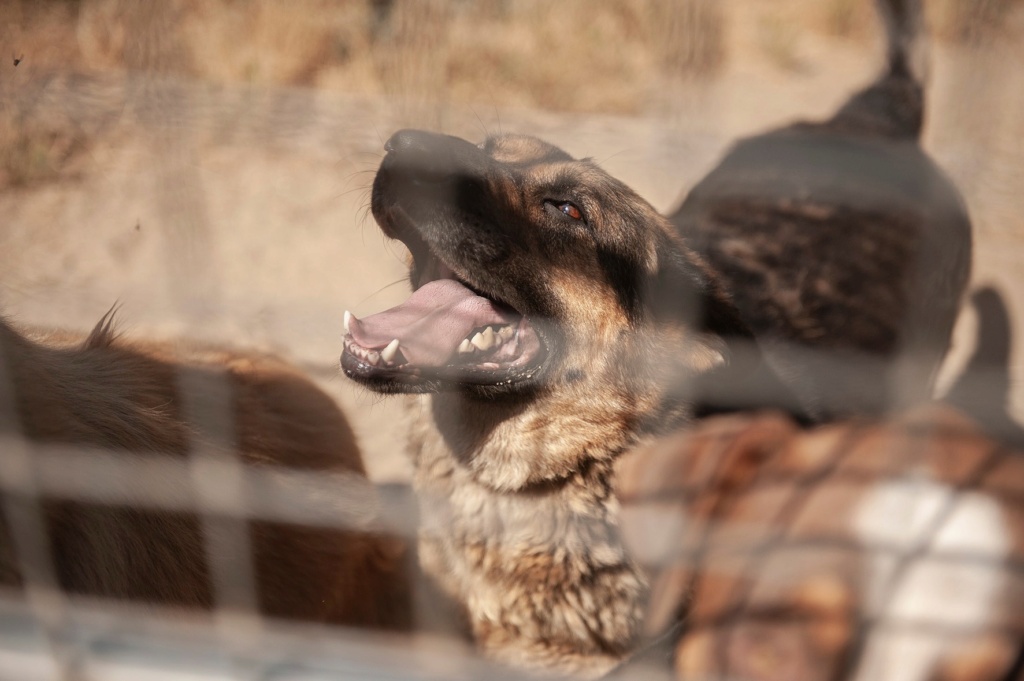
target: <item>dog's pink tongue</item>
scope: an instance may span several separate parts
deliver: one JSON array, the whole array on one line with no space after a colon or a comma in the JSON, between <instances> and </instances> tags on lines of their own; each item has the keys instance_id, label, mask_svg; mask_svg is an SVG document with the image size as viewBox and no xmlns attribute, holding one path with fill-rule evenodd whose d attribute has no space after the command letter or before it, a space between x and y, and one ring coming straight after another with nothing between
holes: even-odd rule
<instances>
[{"instance_id":1,"label":"dog's pink tongue","mask_svg":"<svg viewBox=\"0 0 1024 681\"><path fill-rule=\"evenodd\" d=\"M414 292L404 303L383 312L372 315L360 320L353 317L349 325L349 332L354 341L365 348L378 349L385 347L394 339L398 338L400 351L409 363L425 366L444 366L455 353L461 341L477 327L508 322L508 315L503 315L489 299L479 296L455 280L441 279L424 285Z\"/></svg>"}]
</instances>

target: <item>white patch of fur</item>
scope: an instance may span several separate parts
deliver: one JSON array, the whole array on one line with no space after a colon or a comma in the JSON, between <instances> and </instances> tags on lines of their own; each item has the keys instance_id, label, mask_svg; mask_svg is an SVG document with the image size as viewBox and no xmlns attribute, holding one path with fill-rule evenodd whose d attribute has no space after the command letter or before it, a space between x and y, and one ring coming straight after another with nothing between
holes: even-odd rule
<instances>
[{"instance_id":1,"label":"white patch of fur","mask_svg":"<svg viewBox=\"0 0 1024 681\"><path fill-rule=\"evenodd\" d=\"M926 479L887 481L874 487L855 511L854 527L867 549L866 608L868 616L876 618L877 625L869 635L856 678L862 681L925 681L950 651L949 646L965 633L982 630L992 623L1007 581L1000 562L1011 552L1012 538L997 500L976 492L959 493L947 486ZM915 550L922 551L899 574L896 570L902 557Z\"/></svg>"}]
</instances>

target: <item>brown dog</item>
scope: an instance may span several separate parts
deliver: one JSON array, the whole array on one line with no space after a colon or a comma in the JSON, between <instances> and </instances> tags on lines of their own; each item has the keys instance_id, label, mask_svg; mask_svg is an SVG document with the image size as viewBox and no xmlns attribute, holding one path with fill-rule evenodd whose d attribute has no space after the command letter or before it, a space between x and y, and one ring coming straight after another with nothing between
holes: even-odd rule
<instances>
[{"instance_id":1,"label":"brown dog","mask_svg":"<svg viewBox=\"0 0 1024 681\"><path fill-rule=\"evenodd\" d=\"M130 343L115 337L108 315L87 338L57 332L25 336L0 318L0 437L3 443L5 533L0 538L0 575L8 586L32 585L85 595L188 608L226 607L286 618L386 627L406 627L410 615L403 577L403 549L399 543L352 529L234 516L248 506L273 499L286 510L314 493L302 487L302 479L337 481L324 504L354 523L371 518L374 499L350 428L332 400L297 370L267 355L161 344ZM88 494L108 489L114 499L73 498L64 491L68 485ZM75 470L93 471L94 480L79 480Z\"/></svg>"},{"instance_id":2,"label":"brown dog","mask_svg":"<svg viewBox=\"0 0 1024 681\"><path fill-rule=\"evenodd\" d=\"M622 502L624 539L650 571L654 590L646 630L653 641L665 642L623 669L623 678L652 678L673 656L676 678L798 679L808 681L831 679L1000 681L1017 678L1024 669L1024 438L1005 414L1007 357L997 346L1006 346L1008 316L998 296L989 289L974 297L980 320L981 347L949 399L882 418L853 419L817 428L802 428L781 413L765 412L717 417L620 459L615 488ZM640 673L641 661L655 668Z\"/></svg>"},{"instance_id":3,"label":"brown dog","mask_svg":"<svg viewBox=\"0 0 1024 681\"><path fill-rule=\"evenodd\" d=\"M810 681L833 679L1000 681L1017 677L1009 672L1024 653L1024 538L1024 454L990 437L967 415L946 403L911 409L885 419L844 421L806 431L778 413L740 414L709 419L696 430L637 453L619 484L627 540L651 571L654 587L648 625L653 638L675 624L674 649L664 655L646 654L643 661L661 668L671 654L677 678L738 678L760 681L791 679Z\"/></svg>"}]
</instances>

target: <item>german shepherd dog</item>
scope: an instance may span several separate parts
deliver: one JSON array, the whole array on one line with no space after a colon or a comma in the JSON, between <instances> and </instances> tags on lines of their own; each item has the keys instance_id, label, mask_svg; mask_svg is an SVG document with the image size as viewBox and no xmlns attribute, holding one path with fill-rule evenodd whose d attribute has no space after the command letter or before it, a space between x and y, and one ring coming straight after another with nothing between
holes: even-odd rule
<instances>
[{"instance_id":1,"label":"german shepherd dog","mask_svg":"<svg viewBox=\"0 0 1024 681\"><path fill-rule=\"evenodd\" d=\"M87 337L61 332L22 333L0 317L0 463L7 473L0 497L4 522L0 529L0 585L59 589L69 594L188 609L226 608L283 618L404 629L410 617L402 546L389 538L362 533L355 526L341 529L258 516L250 521L222 508L217 498L257 499L276 491L309 497L311 491L294 484L286 488L261 486L261 474L335 476L347 498L331 499L332 507L363 506L362 513L371 513L374 498L350 427L331 399L293 367L270 356L222 349L125 341L113 331L110 314ZM115 463L95 485L119 493L144 485L179 493L199 504L205 488L212 509L137 504L114 498L75 497L43 484L56 469L76 470L90 459ZM241 468L240 477L222 487L211 475L231 461ZM234 593L231 586L246 583L245 574L253 576L250 593ZM218 545L206 541L211 532L223 541ZM213 466L194 467L201 460Z\"/></svg>"},{"instance_id":2,"label":"german shepherd dog","mask_svg":"<svg viewBox=\"0 0 1024 681\"><path fill-rule=\"evenodd\" d=\"M410 447L421 508L420 563L463 608L472 634L484 653L515 666L596 677L630 654L648 593L644 578L618 540L616 501L609 482L615 458L638 442L716 410L773 403L800 412L802 394L791 394L759 351L752 329L769 334L733 300L743 280L692 250L704 242L662 216L632 190L594 165L535 138L511 135L492 137L479 145L448 136L404 129L391 137L373 186L371 211L386 236L402 241L410 250L412 297L395 308L360 320L347 313L342 366L348 376L382 393L420 393ZM850 229L860 218L843 222L834 242L800 238L791 245L751 240L751 248L787 248L797 264L777 258L780 270L818 259L855 258L854 272L876 297L901 300L881 323L891 330L900 328L909 299L903 291L931 227L918 207L856 234ZM917 87L904 68L902 32L893 30L893 57L884 76L838 114L844 120L850 107L886 123L922 101L902 96ZM949 300L930 302L946 340L966 273L969 249L957 242L953 255L930 263L950 285ZM836 315L859 315L850 281L830 281L827 267L815 276L822 297L830 285L850 294L835 299ZM833 197L825 193L789 210L819 219L791 222L811 230L829 222L814 209ZM867 149L887 150L884 124L875 137L851 127L850 144L863 137ZM802 341L827 351L846 341L809 333ZM861 337L848 343L886 356L896 345L874 347ZM872 242L887 265L870 264ZM775 172L784 179L789 169L784 158ZM929 165L917 165L933 179L940 177ZM926 200L912 195L897 207ZM849 241L865 242L854 252Z\"/></svg>"}]
</instances>

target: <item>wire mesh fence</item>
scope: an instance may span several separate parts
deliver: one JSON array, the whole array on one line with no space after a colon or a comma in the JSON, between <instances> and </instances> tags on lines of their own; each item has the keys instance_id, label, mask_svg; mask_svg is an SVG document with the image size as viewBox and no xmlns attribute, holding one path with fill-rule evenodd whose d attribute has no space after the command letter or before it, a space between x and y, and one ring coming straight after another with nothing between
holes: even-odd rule
<instances>
[{"instance_id":1,"label":"wire mesh fence","mask_svg":"<svg viewBox=\"0 0 1024 681\"><path fill-rule=\"evenodd\" d=\"M26 50L0 85L4 183L0 204L12 216L0 239L5 304L29 320L84 327L116 297L127 298L125 321L141 318L160 335L195 335L246 346L253 338L282 350L337 397L340 318L334 302L379 305L382 286L405 276L398 258L365 257L381 249L374 228L335 215L368 213L368 185L390 131L411 123L478 138L503 127L539 134L603 162L667 207L736 136L810 108L819 114L850 87L814 60L865 61L848 43L802 43L793 22L808 6L749 25L741 16L705 2L602 5L590 30L591 5L577 2L557 16L542 3L372 3L381 45L367 46L348 26L277 48L273 31L250 25L253 45L323 63L293 68L284 83L259 81L266 63L218 50L185 2L153 14L100 1L82 3L78 29L87 60L113 60L124 73L34 68L42 52ZM0 679L520 679L524 674L487 659L469 641L460 618L418 566L421 502L406 484L372 485L362 471L403 455L406 426L398 409L344 393L344 411L358 431L363 463L338 455L292 465L267 453L286 438L322 453L323 441L345 453L355 446L330 413L287 390L242 418L242 398L292 380L260 373L263 359L183 352L174 345L131 345L146 332L127 331L124 348L161 366L136 415L102 400L142 389L123 354L106 355L110 373L77 349L85 340L49 337L28 373L21 339L0 337L0 584ZM1024 456L1003 405L1009 367L995 368L979 388L1001 397L973 411L951 403L809 430L776 413L707 420L686 432L647 443L618 463L619 519L603 531L620 536L646 580L641 631L617 676L638 679L1017 679L1024 673ZM941 46L928 132L935 151L967 194L980 240L982 272L1012 261L1019 221L1018 74L1000 67L1012 50L1002 42L989 51L975 26L970 48ZM462 108L435 94L461 72L476 71L504 77L500 100ZM368 54L385 83L331 91L332 63L349 50L357 76ZM619 60L573 62L581 39L588 45L620 44ZM173 442L138 434L137 425L155 414L172 415ZM255 2L261 21L292 30L298 13ZM729 71L729 63L771 61L786 75L767 78ZM637 75L638 45L653 44L657 76ZM53 201L47 182L73 183L87 177L73 198ZM829 7L856 36L858 14L843 2ZM102 211L79 195L111 196L138 193ZM526 73L515 49L543 55L545 68ZM450 86L461 95L491 87L490 75ZM68 406L91 401L108 410L102 423ZM493 541L500 545L523 520L501 517ZM540 11L548 20L545 36L522 39ZM982 11L986 27L1013 7L1002 1ZM66 253L89 259L94 240L103 279ZM730 48L726 24L757 47ZM281 412L304 424L295 431L275 431ZM337 287L323 285L338 268L350 273ZM619 86L598 92L594 70ZM39 301L64 295L71 303L46 309ZM856 376L860 368L846 361L835 375ZM525 526L549 524L540 507ZM564 112L505 109L526 103ZM564 114L591 106L601 115ZM124 24L130 38L104 31ZM388 12L401 15L389 32Z\"/></svg>"},{"instance_id":2,"label":"wire mesh fence","mask_svg":"<svg viewBox=\"0 0 1024 681\"><path fill-rule=\"evenodd\" d=\"M637 655L616 672L621 678L838 679L1010 679L1020 672L1024 618L1024 458L1006 435L996 440L960 408L939 402L882 419L861 418L810 429L775 411L716 417L630 452L619 462L616 486L622 509L619 532L651 583ZM42 439L30 415L27 439L15 426L24 420L16 390L5 389L2 484L5 517L0 605L0 674L10 679L117 679L522 678L514 672L481 659L437 601L416 592L427 586L409 552L420 531L416 499L405 485L372 487L361 474L343 470L295 470L246 459L231 418L210 422L236 402L230 381L215 386L183 379L179 388L215 402L189 425L193 436L187 455L76 444L62 425L65 441ZM285 533L323 527L341 532L313 537L334 544L330 569L344 579L360 578L346 565L376 541L393 550L399 566L378 564L386 579L338 586L329 579L315 585L323 599L366 599L368 588L391 592L411 614L389 621L342 614L342 624L296 623L293 618L331 620L340 610L274 613L258 552L299 549L285 541L261 546L260 522L278 523ZM147 551L159 561L202 563L207 597L118 585L133 571L170 589L204 589L167 566L148 562ZM199 551L167 554L159 535L183 531L170 520L184 515L198 519ZM125 523L138 514L153 518L141 536L103 522ZM515 536L517 518L511 515L494 531L496 545ZM544 527L552 521L536 515L528 523ZM312 578L302 571L277 578Z\"/></svg>"}]
</instances>

